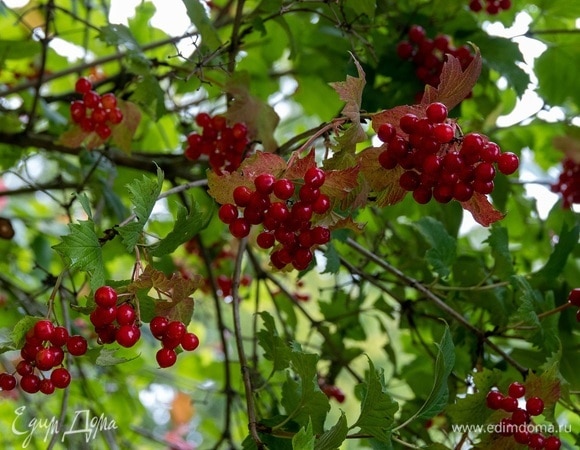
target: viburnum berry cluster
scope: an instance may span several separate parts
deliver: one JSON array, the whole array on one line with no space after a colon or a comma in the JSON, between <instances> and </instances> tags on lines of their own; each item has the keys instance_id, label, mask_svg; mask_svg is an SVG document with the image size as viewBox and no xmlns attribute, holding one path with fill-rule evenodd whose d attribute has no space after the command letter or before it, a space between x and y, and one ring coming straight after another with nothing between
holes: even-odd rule
<instances>
[{"instance_id":1,"label":"viburnum berry cluster","mask_svg":"<svg viewBox=\"0 0 580 450\"><path fill-rule=\"evenodd\" d=\"M545 436L541 433L535 431L535 427L532 421L533 416L539 416L544 410L544 402L540 397L534 396L525 399L526 389L524 385L518 382L514 382L509 385L507 396L494 388L486 395L486 403L487 407L493 410L502 410L512 415L502 418L498 426L499 433L503 436L512 436L517 443L527 445L529 449L539 450L543 449L548 450L560 450L561 442L557 436Z\"/></svg>"},{"instance_id":2,"label":"viburnum berry cluster","mask_svg":"<svg viewBox=\"0 0 580 450\"><path fill-rule=\"evenodd\" d=\"M156 316L149 322L150 330L153 336L161 342L162 348L157 351L156 356L156 360L161 368L166 368L174 365L177 359L177 350L180 348L185 351L194 351L199 345L199 339L196 334L187 331L185 324L179 321L171 321L167 318L162 316Z\"/></svg>"},{"instance_id":3,"label":"viburnum berry cluster","mask_svg":"<svg viewBox=\"0 0 580 450\"><path fill-rule=\"evenodd\" d=\"M462 136L456 136L457 126L454 121L448 119L448 109L443 103L435 102L427 106L424 118L412 113L403 114L398 124L403 133L399 133L394 125L387 123L380 124L376 134L384 144L378 160L381 166L389 170L400 166L404 171L400 176L399 183L402 188L413 193L413 198L420 204L428 203L432 198L441 203L446 203L454 199L461 202L465 202L471 199L474 193L488 194L493 191L496 168L502 173L508 175L516 171L519 164L518 156L510 152L502 152L498 145L480 133L469 133Z\"/></svg>"},{"instance_id":4,"label":"viburnum berry cluster","mask_svg":"<svg viewBox=\"0 0 580 450\"><path fill-rule=\"evenodd\" d=\"M579 323L580 321L580 288L576 288L571 290L568 296L568 303L574 306L579 308L576 313L576 318Z\"/></svg>"},{"instance_id":5,"label":"viburnum berry cluster","mask_svg":"<svg viewBox=\"0 0 580 450\"><path fill-rule=\"evenodd\" d=\"M245 157L249 142L247 126L243 123L235 123L231 126L228 125L225 117L220 115L212 116L206 113L199 113L195 119L196 124L203 130L200 132L192 132L187 137L187 146L184 152L185 157L190 160L197 161L203 154L207 157L211 169L218 174L235 171L239 166Z\"/></svg>"},{"instance_id":6,"label":"viburnum berry cluster","mask_svg":"<svg viewBox=\"0 0 580 450\"><path fill-rule=\"evenodd\" d=\"M328 383L323 379L319 379L319 386L322 392L329 398L333 398L339 403L343 403L346 397L343 391L337 386L333 384Z\"/></svg>"},{"instance_id":7,"label":"viburnum berry cluster","mask_svg":"<svg viewBox=\"0 0 580 450\"><path fill-rule=\"evenodd\" d=\"M237 238L243 238L249 235L252 225L263 225L263 230L258 234L256 239L258 246L264 249L273 249L270 256L270 261L275 268L282 269L291 264L296 270L305 270L313 260L313 249L330 241L330 230L324 226L312 226L313 215L325 215L331 208L331 199L320 191L326 179L325 171L317 167L311 167L305 173L303 182L298 189L294 181L284 178L277 179L274 175L267 173L260 174L254 180L255 191L243 185L236 187L233 192L234 203L222 204L218 213L220 220L229 226L230 233Z\"/></svg>"},{"instance_id":8,"label":"viburnum berry cluster","mask_svg":"<svg viewBox=\"0 0 580 450\"><path fill-rule=\"evenodd\" d=\"M22 360L18 362L14 373L0 373L0 389L7 391L14 389L18 384L24 392L31 393L41 392L48 395L52 394L57 389L64 389L71 383L71 374L64 365L65 349L71 356L83 356L87 350L87 341L80 335L69 335L67 328L60 326L56 326L49 319L38 320L25 336L25 342L20 352ZM21 376L18 381L16 375Z\"/></svg>"},{"instance_id":9,"label":"viburnum berry cluster","mask_svg":"<svg viewBox=\"0 0 580 450\"><path fill-rule=\"evenodd\" d=\"M140 328L137 324L136 310L128 301L117 306L118 295L115 289L110 286L102 286L95 290L94 297L96 308L90 315L90 320L94 327L100 344L107 344L118 342L121 346L129 348L135 345L141 336Z\"/></svg>"},{"instance_id":10,"label":"viburnum berry cluster","mask_svg":"<svg viewBox=\"0 0 580 450\"><path fill-rule=\"evenodd\" d=\"M551 185L551 191L560 194L562 197L562 206L566 209L570 209L573 204L580 204L580 163L570 158L565 158L563 162L563 169L559 176L558 181Z\"/></svg>"},{"instance_id":11,"label":"viburnum berry cluster","mask_svg":"<svg viewBox=\"0 0 580 450\"><path fill-rule=\"evenodd\" d=\"M493 15L497 14L503 10L505 11L511 9L511 0L471 0L469 3L469 9L474 12L479 12L485 10L488 14Z\"/></svg>"},{"instance_id":12,"label":"viburnum berry cluster","mask_svg":"<svg viewBox=\"0 0 580 450\"><path fill-rule=\"evenodd\" d=\"M465 45L459 47L455 47L450 36L443 34L439 34L432 38L427 37L425 29L419 25L412 25L408 32L408 39L399 42L396 49L398 57L411 62L416 66L415 73L418 79L425 84L437 87L440 82L440 77L445 59L445 54L450 54L458 59L463 70L471 63L474 58L472 51L469 46Z\"/></svg>"},{"instance_id":13,"label":"viburnum berry cluster","mask_svg":"<svg viewBox=\"0 0 580 450\"><path fill-rule=\"evenodd\" d=\"M116 96L112 93L106 93L102 95L93 90L92 82L88 78L82 77L77 80L75 87L75 91L83 96L81 99L72 101L70 105L70 112L72 121L80 126L81 129L86 132L95 132L101 139L106 140L111 136L112 131L111 127L120 123L123 119L123 112L118 108Z\"/></svg>"}]
</instances>

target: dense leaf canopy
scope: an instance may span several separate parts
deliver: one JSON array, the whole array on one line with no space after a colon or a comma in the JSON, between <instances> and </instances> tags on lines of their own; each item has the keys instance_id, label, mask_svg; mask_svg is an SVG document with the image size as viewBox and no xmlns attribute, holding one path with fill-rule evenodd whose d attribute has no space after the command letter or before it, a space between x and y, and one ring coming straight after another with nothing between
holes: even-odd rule
<instances>
[{"instance_id":1,"label":"dense leaf canopy","mask_svg":"<svg viewBox=\"0 0 580 450\"><path fill-rule=\"evenodd\" d=\"M541 397L544 411L529 418L539 400L529 400L526 416L550 443L540 449L575 448L580 444L578 351L580 339L580 227L580 92L576 75L580 72L580 3L566 0L535 1L243 0L121 1L31 0L20 4L0 0L0 374L0 438L2 448L219 449L525 449L532 433L500 433L498 427L514 412L489 406L490 389L506 394L516 380L525 387L525 398ZM82 338L63 344L39 337L50 327L43 318ZM157 335L162 321L186 324L190 342ZM108 329L104 315L102 286L111 286L118 297ZM37 340L29 368L41 381L31 382L23 363ZM444 158L471 161L454 173ZM60 362L42 369L61 345ZM468 153L471 141L489 153ZM65 366L72 378L67 388L61 374ZM402 155L393 156L399 138ZM120 318L121 304L131 319ZM448 115L434 120L443 107ZM117 16L124 6L128 19Z\"/></svg>"}]
</instances>

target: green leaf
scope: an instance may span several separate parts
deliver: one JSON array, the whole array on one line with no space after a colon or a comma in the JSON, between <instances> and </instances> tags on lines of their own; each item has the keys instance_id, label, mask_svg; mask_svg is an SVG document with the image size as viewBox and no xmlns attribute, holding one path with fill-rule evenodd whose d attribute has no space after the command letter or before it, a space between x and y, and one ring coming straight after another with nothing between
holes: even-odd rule
<instances>
[{"instance_id":1,"label":"green leaf","mask_svg":"<svg viewBox=\"0 0 580 450\"><path fill-rule=\"evenodd\" d=\"M317 369L318 355L314 354L308 354L295 349L290 354L291 365L296 377L289 373L282 389L282 398L281 402L287 413L292 420L302 426L306 426L311 421L314 433L318 434L323 432L325 419L330 408L329 399L320 389L318 385L318 376Z\"/></svg>"},{"instance_id":2,"label":"green leaf","mask_svg":"<svg viewBox=\"0 0 580 450\"><path fill-rule=\"evenodd\" d=\"M537 58L534 64L534 68L538 79L538 93L545 99L548 104L553 105L562 104L571 99L580 104L580 93L577 88L577 80L576 75L580 70L580 50L576 42L566 44L562 44L550 47Z\"/></svg>"},{"instance_id":3,"label":"green leaf","mask_svg":"<svg viewBox=\"0 0 580 450\"><path fill-rule=\"evenodd\" d=\"M11 339L14 344L15 348L20 348L24 345L26 333L32 328L33 328L36 323L43 318L39 317L29 316L25 316L17 322L14 327L10 336Z\"/></svg>"},{"instance_id":4,"label":"green leaf","mask_svg":"<svg viewBox=\"0 0 580 450\"><path fill-rule=\"evenodd\" d=\"M273 318L266 310L259 313L264 323L265 328L258 331L257 336L259 345L264 349L264 358L274 363L273 371L283 370L289 367L290 363L290 357L291 351L288 344L278 336Z\"/></svg>"},{"instance_id":5,"label":"green leaf","mask_svg":"<svg viewBox=\"0 0 580 450\"><path fill-rule=\"evenodd\" d=\"M158 167L157 175L157 179L153 180L145 175L140 179L136 179L127 186L132 203L134 206L134 212L136 220L117 229L127 250L131 252L139 240L142 232L147 221L160 194L163 180L163 172Z\"/></svg>"},{"instance_id":6,"label":"green leaf","mask_svg":"<svg viewBox=\"0 0 580 450\"><path fill-rule=\"evenodd\" d=\"M132 33L128 27L122 24L110 24L101 28L99 38L104 42L112 46L124 48L127 52L132 71L141 75L146 75L149 73L148 69L150 65L150 61L148 59L143 53L138 42L135 39Z\"/></svg>"},{"instance_id":7,"label":"green leaf","mask_svg":"<svg viewBox=\"0 0 580 450\"><path fill-rule=\"evenodd\" d=\"M394 421L394 415L397 411L399 406L385 390L385 383L382 370L376 370L371 359L368 357L369 367L366 381L362 384L363 394L360 415L356 423L350 428L360 427L360 432L364 434L369 434L379 441L385 443L391 442L391 435L390 431Z\"/></svg>"},{"instance_id":8,"label":"green leaf","mask_svg":"<svg viewBox=\"0 0 580 450\"><path fill-rule=\"evenodd\" d=\"M451 266L456 258L456 241L453 237L449 235L442 223L430 217L423 217L415 223L416 227L425 238L432 248L426 252L426 259L433 268L441 277L445 277L449 275L451 270Z\"/></svg>"},{"instance_id":9,"label":"green leaf","mask_svg":"<svg viewBox=\"0 0 580 450\"><path fill-rule=\"evenodd\" d=\"M509 241L507 228L495 225L491 228L489 236L486 241L490 246L492 255L495 261L494 271L497 276L504 277L512 275L514 271L513 262L509 248Z\"/></svg>"},{"instance_id":10,"label":"green leaf","mask_svg":"<svg viewBox=\"0 0 580 450\"><path fill-rule=\"evenodd\" d=\"M40 48L40 44L31 39L23 40L8 40L0 39L0 62L4 63L4 61L12 59L21 59L30 58L38 54Z\"/></svg>"},{"instance_id":11,"label":"green leaf","mask_svg":"<svg viewBox=\"0 0 580 450\"><path fill-rule=\"evenodd\" d=\"M292 438L292 445L294 449L301 450L314 450L315 446L315 438L312 427L312 423L309 421L306 427L301 428Z\"/></svg>"},{"instance_id":12,"label":"green leaf","mask_svg":"<svg viewBox=\"0 0 580 450\"><path fill-rule=\"evenodd\" d=\"M202 36L202 46L207 49L214 51L218 49L221 45L221 41L218 34L206 12L205 8L201 1L197 0L182 0L187 10L187 13L190 19Z\"/></svg>"},{"instance_id":13,"label":"green leaf","mask_svg":"<svg viewBox=\"0 0 580 450\"><path fill-rule=\"evenodd\" d=\"M546 280L553 280L561 274L571 253L577 248L580 235L580 226L576 226L569 230L566 224L564 224L562 229L558 236L558 240L551 255L546 263L539 271L534 274L534 277L540 277Z\"/></svg>"},{"instance_id":14,"label":"green leaf","mask_svg":"<svg viewBox=\"0 0 580 450\"><path fill-rule=\"evenodd\" d=\"M327 431L322 434L316 441L314 446L315 450L338 450L346 438L348 431L347 421L344 412L341 412L341 416L335 425Z\"/></svg>"},{"instance_id":15,"label":"green leaf","mask_svg":"<svg viewBox=\"0 0 580 450\"><path fill-rule=\"evenodd\" d=\"M70 234L61 237L62 242L53 247L69 265L71 270L78 270L85 271L89 275L91 288L94 290L100 286L104 285L105 279L105 271L101 245L94 229L94 223L90 220L82 221L77 224L69 224Z\"/></svg>"},{"instance_id":16,"label":"green leaf","mask_svg":"<svg viewBox=\"0 0 580 450\"><path fill-rule=\"evenodd\" d=\"M209 207L203 210L198 203L192 199L189 211L181 204L177 204L177 218L173 230L163 239L151 247L151 254L158 257L169 254L175 251L179 246L188 241L195 236L201 231L206 228L213 215L215 208Z\"/></svg>"},{"instance_id":17,"label":"green leaf","mask_svg":"<svg viewBox=\"0 0 580 450\"><path fill-rule=\"evenodd\" d=\"M325 270L321 273L326 273L335 274L339 272L340 266L340 256L337 251L334 245L330 241L327 245L326 251L324 253L326 260Z\"/></svg>"},{"instance_id":18,"label":"green leaf","mask_svg":"<svg viewBox=\"0 0 580 450\"><path fill-rule=\"evenodd\" d=\"M95 351L91 350L89 356L93 357L96 365L101 366L110 366L119 364L131 361L137 359L139 355L129 358L122 356L115 356L115 355L119 349L115 348L101 347Z\"/></svg>"},{"instance_id":19,"label":"green leaf","mask_svg":"<svg viewBox=\"0 0 580 450\"><path fill-rule=\"evenodd\" d=\"M148 73L140 78L130 99L140 106L143 110L147 112L152 119L156 121L167 112L165 105L165 96L157 78L150 73Z\"/></svg>"},{"instance_id":20,"label":"green leaf","mask_svg":"<svg viewBox=\"0 0 580 450\"><path fill-rule=\"evenodd\" d=\"M438 350L435 363L434 380L432 388L429 396L416 415L416 419L427 418L431 418L441 411L447 406L449 394L448 382L448 378L455 364L455 350L450 331L446 324L444 333L440 342L437 346Z\"/></svg>"}]
</instances>

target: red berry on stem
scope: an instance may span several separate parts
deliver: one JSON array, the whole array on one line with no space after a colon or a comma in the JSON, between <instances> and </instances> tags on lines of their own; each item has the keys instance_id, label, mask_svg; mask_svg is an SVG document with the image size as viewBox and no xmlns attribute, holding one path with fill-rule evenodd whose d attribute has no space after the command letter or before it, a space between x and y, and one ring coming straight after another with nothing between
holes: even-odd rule
<instances>
[{"instance_id":1,"label":"red berry on stem","mask_svg":"<svg viewBox=\"0 0 580 450\"><path fill-rule=\"evenodd\" d=\"M92 90L92 85L91 81L87 78L85 77L81 77L76 81L75 86L75 90L77 93L84 94Z\"/></svg>"},{"instance_id":2,"label":"red berry on stem","mask_svg":"<svg viewBox=\"0 0 580 450\"><path fill-rule=\"evenodd\" d=\"M531 433L529 436L528 448L532 449L539 450L544 448L545 444L545 439L543 435L539 433Z\"/></svg>"},{"instance_id":3,"label":"red berry on stem","mask_svg":"<svg viewBox=\"0 0 580 450\"><path fill-rule=\"evenodd\" d=\"M502 401L504 397L502 393L496 390L492 390L487 394L486 399L486 404L488 408L495 410L501 409L502 405Z\"/></svg>"},{"instance_id":4,"label":"red berry on stem","mask_svg":"<svg viewBox=\"0 0 580 450\"><path fill-rule=\"evenodd\" d=\"M156 352L156 359L160 367L163 368L169 367L174 365L176 361L177 357L176 352L172 349L166 348L162 348Z\"/></svg>"},{"instance_id":5,"label":"red berry on stem","mask_svg":"<svg viewBox=\"0 0 580 450\"><path fill-rule=\"evenodd\" d=\"M499 171L505 175L509 175L513 173L517 170L519 165L519 161L518 156L511 152L505 152L500 154L498 158L497 164Z\"/></svg>"},{"instance_id":6,"label":"red berry on stem","mask_svg":"<svg viewBox=\"0 0 580 450\"><path fill-rule=\"evenodd\" d=\"M3 373L1 374L0 375L0 388L4 391L8 391L13 390L16 386L17 382L15 377L12 375L7 373Z\"/></svg>"},{"instance_id":7,"label":"red berry on stem","mask_svg":"<svg viewBox=\"0 0 580 450\"><path fill-rule=\"evenodd\" d=\"M16 367L16 371L19 375L23 376L28 374L32 374L34 371L34 366L29 362L25 360L23 360L18 363Z\"/></svg>"},{"instance_id":8,"label":"red berry on stem","mask_svg":"<svg viewBox=\"0 0 580 450\"><path fill-rule=\"evenodd\" d=\"M523 397L525 394L525 386L518 382L514 382L510 384L508 388L508 392L509 396L517 399Z\"/></svg>"},{"instance_id":9,"label":"red berry on stem","mask_svg":"<svg viewBox=\"0 0 580 450\"><path fill-rule=\"evenodd\" d=\"M133 324L136 318L136 314L135 310L132 305L128 303L124 303L117 308L116 315L116 320L119 325L128 325Z\"/></svg>"},{"instance_id":10,"label":"red berry on stem","mask_svg":"<svg viewBox=\"0 0 580 450\"><path fill-rule=\"evenodd\" d=\"M29 393L35 393L39 391L40 387L40 378L35 374L29 374L22 377L20 381L20 385L23 391Z\"/></svg>"},{"instance_id":11,"label":"red berry on stem","mask_svg":"<svg viewBox=\"0 0 580 450\"><path fill-rule=\"evenodd\" d=\"M244 186L237 186L233 192L233 196L234 202L237 206L242 207L246 207L249 203L252 196L252 191L248 187Z\"/></svg>"},{"instance_id":12,"label":"red berry on stem","mask_svg":"<svg viewBox=\"0 0 580 450\"><path fill-rule=\"evenodd\" d=\"M108 111L108 117L109 121L113 124L119 124L123 119L123 114L122 110L117 107L113 108Z\"/></svg>"},{"instance_id":13,"label":"red berry on stem","mask_svg":"<svg viewBox=\"0 0 580 450\"><path fill-rule=\"evenodd\" d=\"M58 368L53 370L51 374L50 378L55 387L62 389L66 388L70 384L71 378L70 372L65 368Z\"/></svg>"},{"instance_id":14,"label":"red berry on stem","mask_svg":"<svg viewBox=\"0 0 580 450\"><path fill-rule=\"evenodd\" d=\"M34 336L43 341L50 340L54 332L55 328L53 324L50 320L39 320L34 326Z\"/></svg>"},{"instance_id":15,"label":"red berry on stem","mask_svg":"<svg viewBox=\"0 0 580 450\"><path fill-rule=\"evenodd\" d=\"M101 286L95 291L94 296L95 303L102 308L115 306L117 301L117 293L113 287L107 286Z\"/></svg>"},{"instance_id":16,"label":"red berry on stem","mask_svg":"<svg viewBox=\"0 0 580 450\"><path fill-rule=\"evenodd\" d=\"M538 397L531 397L527 399L526 404L526 409L530 415L535 416L539 415L543 412L544 408L544 403L542 399Z\"/></svg>"},{"instance_id":17,"label":"red berry on stem","mask_svg":"<svg viewBox=\"0 0 580 450\"><path fill-rule=\"evenodd\" d=\"M56 356L49 348L42 348L36 355L35 362L36 360L36 367L40 370L44 371L49 370L53 368L55 364Z\"/></svg>"},{"instance_id":18,"label":"red berry on stem","mask_svg":"<svg viewBox=\"0 0 580 450\"><path fill-rule=\"evenodd\" d=\"M447 107L443 103L437 102L429 104L426 110L426 115L428 120L433 123L443 123L447 119L448 111Z\"/></svg>"},{"instance_id":19,"label":"red berry on stem","mask_svg":"<svg viewBox=\"0 0 580 450\"><path fill-rule=\"evenodd\" d=\"M186 327L182 322L176 321L170 321L165 331L165 335L170 339L181 339L186 332Z\"/></svg>"},{"instance_id":20,"label":"red berry on stem","mask_svg":"<svg viewBox=\"0 0 580 450\"><path fill-rule=\"evenodd\" d=\"M106 93L101 96L101 103L104 109L108 110L111 109L115 108L117 105L117 101L116 96L112 93Z\"/></svg>"},{"instance_id":21,"label":"red berry on stem","mask_svg":"<svg viewBox=\"0 0 580 450\"><path fill-rule=\"evenodd\" d=\"M554 436L549 436L545 441L545 447L544 445L545 450L559 450L561 446L561 441L558 437Z\"/></svg>"},{"instance_id":22,"label":"red berry on stem","mask_svg":"<svg viewBox=\"0 0 580 450\"><path fill-rule=\"evenodd\" d=\"M580 288L576 288L571 290L568 296L568 302L573 305L576 306L580 307Z\"/></svg>"},{"instance_id":23,"label":"red berry on stem","mask_svg":"<svg viewBox=\"0 0 580 450\"><path fill-rule=\"evenodd\" d=\"M326 177L325 173L322 169L315 167L310 167L306 172L304 176L304 182L308 185L317 188L321 187L324 183Z\"/></svg>"},{"instance_id":24,"label":"red berry on stem","mask_svg":"<svg viewBox=\"0 0 580 450\"><path fill-rule=\"evenodd\" d=\"M152 335L158 339L161 339L165 334L166 329L168 324L169 324L169 320L165 317L159 316L155 316L151 321L149 325Z\"/></svg>"},{"instance_id":25,"label":"red berry on stem","mask_svg":"<svg viewBox=\"0 0 580 450\"><path fill-rule=\"evenodd\" d=\"M518 408L518 400L512 397L508 396L502 399L501 404L501 409L502 409L507 412L513 412L517 410Z\"/></svg>"},{"instance_id":26,"label":"red berry on stem","mask_svg":"<svg viewBox=\"0 0 580 450\"><path fill-rule=\"evenodd\" d=\"M86 352L88 347L87 342L85 338L79 335L74 335L68 338L67 345L67 349L71 355L76 356L83 356Z\"/></svg>"},{"instance_id":27,"label":"red berry on stem","mask_svg":"<svg viewBox=\"0 0 580 450\"><path fill-rule=\"evenodd\" d=\"M47 378L40 380L39 389L41 393L48 395L52 394L55 390L55 386L51 380Z\"/></svg>"},{"instance_id":28,"label":"red berry on stem","mask_svg":"<svg viewBox=\"0 0 580 450\"><path fill-rule=\"evenodd\" d=\"M130 325L126 324L119 327L116 333L115 337L117 342L122 346L128 348L134 346L139 339L141 334L139 327L134 325Z\"/></svg>"},{"instance_id":29,"label":"red berry on stem","mask_svg":"<svg viewBox=\"0 0 580 450\"><path fill-rule=\"evenodd\" d=\"M102 123L96 123L95 128L94 130L101 139L104 140L108 139L111 136L112 132L111 128L107 125Z\"/></svg>"},{"instance_id":30,"label":"red berry on stem","mask_svg":"<svg viewBox=\"0 0 580 450\"><path fill-rule=\"evenodd\" d=\"M236 218L229 226L229 230L232 235L233 236L239 239L241 239L249 235L250 231L250 225L245 218Z\"/></svg>"},{"instance_id":31,"label":"red berry on stem","mask_svg":"<svg viewBox=\"0 0 580 450\"><path fill-rule=\"evenodd\" d=\"M185 333L182 337L180 342L183 349L183 350L188 351L194 351L199 345L199 339L196 334L192 333Z\"/></svg>"},{"instance_id":32,"label":"red berry on stem","mask_svg":"<svg viewBox=\"0 0 580 450\"><path fill-rule=\"evenodd\" d=\"M287 200L292 197L294 193L295 187L294 183L290 180L286 179L278 179L274 184L273 192L278 199L283 200Z\"/></svg>"},{"instance_id":33,"label":"red berry on stem","mask_svg":"<svg viewBox=\"0 0 580 450\"><path fill-rule=\"evenodd\" d=\"M254 180L254 184L258 193L265 195L269 195L273 190L274 184L276 180L274 176L268 173L264 173L257 176Z\"/></svg>"},{"instance_id":34,"label":"red berry on stem","mask_svg":"<svg viewBox=\"0 0 580 450\"><path fill-rule=\"evenodd\" d=\"M55 345L53 346L61 347L66 344L67 340L68 340L69 334L67 329L61 326L60 326L55 327L55 328L51 338L50 339L51 344Z\"/></svg>"},{"instance_id":35,"label":"red berry on stem","mask_svg":"<svg viewBox=\"0 0 580 450\"><path fill-rule=\"evenodd\" d=\"M227 224L231 224L238 216L238 210L236 206L232 204L224 204L219 208L218 212L218 216L223 223Z\"/></svg>"},{"instance_id":36,"label":"red berry on stem","mask_svg":"<svg viewBox=\"0 0 580 450\"><path fill-rule=\"evenodd\" d=\"M388 123L384 123L379 126L379 127L377 131L377 135L380 140L385 143L387 143L391 141L394 137L396 134L396 129L392 124Z\"/></svg>"},{"instance_id":37,"label":"red berry on stem","mask_svg":"<svg viewBox=\"0 0 580 450\"><path fill-rule=\"evenodd\" d=\"M93 91L89 91L83 94L83 100L87 108L93 109L99 106L101 97L100 96L97 92Z\"/></svg>"}]
</instances>

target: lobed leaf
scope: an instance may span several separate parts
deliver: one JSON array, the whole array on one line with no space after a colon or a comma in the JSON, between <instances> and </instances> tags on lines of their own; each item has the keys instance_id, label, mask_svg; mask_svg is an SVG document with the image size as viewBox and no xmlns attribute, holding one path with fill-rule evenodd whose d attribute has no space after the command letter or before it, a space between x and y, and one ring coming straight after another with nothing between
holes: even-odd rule
<instances>
[{"instance_id":1,"label":"lobed leaf","mask_svg":"<svg viewBox=\"0 0 580 450\"><path fill-rule=\"evenodd\" d=\"M487 227L496 222L504 218L504 214L494 208L485 195L477 192L475 192L473 196L468 202L459 202L463 208L471 213L475 221L481 225Z\"/></svg>"}]
</instances>

